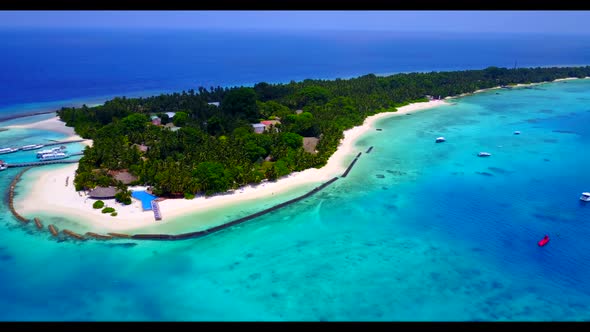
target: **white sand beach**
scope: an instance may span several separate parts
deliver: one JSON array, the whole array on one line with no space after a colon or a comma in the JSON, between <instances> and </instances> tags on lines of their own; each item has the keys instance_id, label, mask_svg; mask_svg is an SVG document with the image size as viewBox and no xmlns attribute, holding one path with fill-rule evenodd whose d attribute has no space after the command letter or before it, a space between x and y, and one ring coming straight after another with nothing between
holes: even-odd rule
<instances>
[{"instance_id":1,"label":"white sand beach","mask_svg":"<svg viewBox=\"0 0 590 332\"><path fill-rule=\"evenodd\" d=\"M52 118L40 121L27 124L19 125L10 125L3 128L10 129L35 129L52 131L64 134L69 135L65 140L67 141L72 140L79 140L83 138L76 134L73 128L65 126L65 123L56 116ZM89 146L93 145L91 140L87 140L80 143Z\"/></svg>"},{"instance_id":2,"label":"white sand beach","mask_svg":"<svg viewBox=\"0 0 590 332\"><path fill-rule=\"evenodd\" d=\"M567 78L563 78L554 80L554 82L564 81L573 80L580 79L576 77L569 77Z\"/></svg>"},{"instance_id":3,"label":"white sand beach","mask_svg":"<svg viewBox=\"0 0 590 332\"><path fill-rule=\"evenodd\" d=\"M20 213L31 218L40 213L63 216L74 222L82 224L85 231L106 232L124 232L156 225L152 211L142 211L140 202L134 199L132 204L127 207L112 200L104 200L106 206L114 207L119 215L115 217L103 213L98 209L92 209L95 200L89 198L82 192L76 192L73 183L77 164L50 169L38 168L25 173L24 178L35 179L30 189L15 200L15 208ZM381 113L367 118L363 124L344 132L344 138L336 151L321 169L311 169L291 174L274 182L267 182L254 186L247 186L234 191L230 194L218 195L207 198L199 197L191 200L181 199L167 199L159 203L163 219L157 224L165 225L174 222L174 218L208 210L220 209L229 204L266 198L279 193L283 193L307 183L320 184L342 174L350 162L358 152L354 148L356 140L365 133L375 129L375 124L379 119L407 114L434 107L449 104L441 99L428 102L416 103L399 108L397 112ZM73 130L67 127L57 118L42 121L37 123L18 126L22 128L37 128L72 134ZM74 139L78 135L72 135L69 139Z\"/></svg>"},{"instance_id":4,"label":"white sand beach","mask_svg":"<svg viewBox=\"0 0 590 332\"><path fill-rule=\"evenodd\" d=\"M12 125L3 127L9 129L18 129L16 128L25 129L36 129L52 131L72 136L77 135L72 127L66 127L64 122L60 121L59 117L55 116L55 117L37 122L27 124L17 125Z\"/></svg>"},{"instance_id":5,"label":"white sand beach","mask_svg":"<svg viewBox=\"0 0 590 332\"><path fill-rule=\"evenodd\" d=\"M569 78L564 78L558 79L551 81L546 81L534 83L527 83L529 84L522 83L511 85L510 88L528 87L538 85L556 82L574 80L581 79L577 77L567 77ZM496 87L481 89L475 91L471 93L463 93L456 96L448 96L443 99L448 100L449 100L463 97L471 95L488 91L503 89L502 88L501 86L496 86ZM583 79L589 79L590 77L586 77Z\"/></svg>"}]
</instances>

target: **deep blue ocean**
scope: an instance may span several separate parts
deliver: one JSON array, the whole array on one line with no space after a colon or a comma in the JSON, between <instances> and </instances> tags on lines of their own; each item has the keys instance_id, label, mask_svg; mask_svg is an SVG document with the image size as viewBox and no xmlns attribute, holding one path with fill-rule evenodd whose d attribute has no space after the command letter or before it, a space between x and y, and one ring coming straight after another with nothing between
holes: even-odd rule
<instances>
[{"instance_id":1,"label":"deep blue ocean","mask_svg":"<svg viewBox=\"0 0 590 332\"><path fill-rule=\"evenodd\" d=\"M174 242L96 241L54 241L47 232L37 232L33 224L23 227L9 214L5 198L0 203L0 320L11 320L301 321L590 321L590 204L582 204L577 197L590 189L588 141L590 136L590 79L541 84L529 87L493 90L449 101L453 104L379 121L380 131L369 132L357 141L354 153L364 152L350 174L318 194L283 209L204 238ZM431 35L421 37L347 34L318 34L314 35L177 32L173 34L138 32L69 33L61 37L55 32L3 32L1 45L2 69L4 113L23 104L36 105L117 94L214 84L228 85L262 81L283 81L322 77L331 78L402 71L483 68L492 65L512 66L516 57L520 66L586 64L590 56L590 43L579 37L551 43L552 37L465 36ZM64 138L61 134L29 129L0 131L0 146ZM18 169L0 172L0 192L4 193ZM30 172L16 189L19 200L36 173ZM536 243L547 233L552 240L542 249ZM488 159L475 156L481 150L493 153ZM437 136L446 136L446 143L434 144ZM19 161L22 151L5 158ZM12 120L10 124L30 121L25 119ZM59 215L50 221L60 223Z\"/></svg>"},{"instance_id":2,"label":"deep blue ocean","mask_svg":"<svg viewBox=\"0 0 590 332\"><path fill-rule=\"evenodd\" d=\"M0 115L52 109L62 106L101 103L113 96L141 96L213 86L251 85L262 81L271 83L297 81L309 78L350 78L370 73L383 74L400 72L475 69L496 66L512 68L515 64L520 67L588 64L590 57L590 36L424 33L362 32L319 32L163 30L55 29L4 29L0 32Z\"/></svg>"}]
</instances>

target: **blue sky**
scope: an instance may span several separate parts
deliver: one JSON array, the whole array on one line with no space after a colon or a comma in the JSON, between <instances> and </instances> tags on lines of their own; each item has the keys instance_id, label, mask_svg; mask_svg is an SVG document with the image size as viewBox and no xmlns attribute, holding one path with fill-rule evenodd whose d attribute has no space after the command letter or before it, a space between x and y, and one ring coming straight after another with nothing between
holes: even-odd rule
<instances>
[{"instance_id":1,"label":"blue sky","mask_svg":"<svg viewBox=\"0 0 590 332\"><path fill-rule=\"evenodd\" d=\"M586 33L590 33L586 22L590 22L590 11L0 11L0 27L104 27L167 28L234 29L313 30L374 30L397 31L490 32Z\"/></svg>"}]
</instances>

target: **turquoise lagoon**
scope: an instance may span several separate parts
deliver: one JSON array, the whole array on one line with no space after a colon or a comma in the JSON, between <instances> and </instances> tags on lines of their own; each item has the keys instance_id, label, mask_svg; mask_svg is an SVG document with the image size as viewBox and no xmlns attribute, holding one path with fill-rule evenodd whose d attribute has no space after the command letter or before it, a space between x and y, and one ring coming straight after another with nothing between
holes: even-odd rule
<instances>
[{"instance_id":1,"label":"turquoise lagoon","mask_svg":"<svg viewBox=\"0 0 590 332\"><path fill-rule=\"evenodd\" d=\"M207 237L174 242L120 240L109 242L56 242L46 233L35 232L34 225L23 227L9 214L5 198L0 204L0 320L142 320L383 321L484 321L590 320L590 206L579 202L579 193L590 190L590 152L590 79L550 83L515 89L498 89L450 101L453 105L380 120L378 126L384 130L368 133L356 143L357 152L364 152L350 173L318 194L290 206ZM0 132L0 147L17 141L22 145L49 139L60 139L60 134L29 130ZM236 208L209 212L228 219L274 202L251 202L247 209ZM0 173L0 188L4 193L17 170L11 169ZM541 249L536 242L548 233L552 240ZM488 159L475 156L481 150L493 153ZM24 191L32 179L25 176L19 191ZM446 143L433 143L437 136L446 136ZM187 225L194 216L186 216L181 222ZM18 153L1 158L18 160Z\"/></svg>"}]
</instances>

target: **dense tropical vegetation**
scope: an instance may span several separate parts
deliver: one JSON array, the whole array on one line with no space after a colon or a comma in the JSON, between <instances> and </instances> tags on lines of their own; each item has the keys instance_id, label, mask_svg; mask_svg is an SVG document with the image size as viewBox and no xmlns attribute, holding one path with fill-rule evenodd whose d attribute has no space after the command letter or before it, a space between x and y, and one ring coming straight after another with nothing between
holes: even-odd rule
<instances>
[{"instance_id":1,"label":"dense tropical vegetation","mask_svg":"<svg viewBox=\"0 0 590 332\"><path fill-rule=\"evenodd\" d=\"M152 186L156 195L191 198L202 193L209 195L267 179L273 180L292 172L314 167L321 167L336 150L344 130L361 124L366 117L381 112L394 111L399 107L415 101L425 101L428 95L442 98L501 85L550 81L558 78L590 76L590 66L581 67L533 68L511 69L492 67L483 70L398 74L380 78L371 74L352 79L312 80L282 84L259 83L251 87L216 88L192 90L145 98L116 98L96 107L63 108L57 112L67 126L71 126L83 137L93 139L93 146L85 150L74 181L77 189L114 185L121 189L126 187L109 175L109 171L126 169L139 178L138 183ZM275 130L268 130L261 134L254 134L251 123L280 118ZM303 137L318 137L317 153L306 152L303 147ZM170 122L180 130L151 124L150 115L159 115L163 125ZM126 191L117 198L124 203L131 199ZM177 112L172 119L167 116L166 112ZM143 151L138 147L147 147L147 151Z\"/></svg>"}]
</instances>

